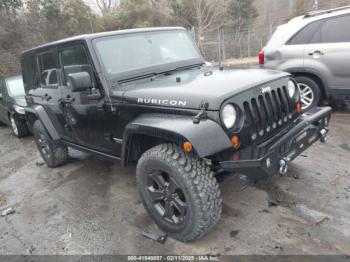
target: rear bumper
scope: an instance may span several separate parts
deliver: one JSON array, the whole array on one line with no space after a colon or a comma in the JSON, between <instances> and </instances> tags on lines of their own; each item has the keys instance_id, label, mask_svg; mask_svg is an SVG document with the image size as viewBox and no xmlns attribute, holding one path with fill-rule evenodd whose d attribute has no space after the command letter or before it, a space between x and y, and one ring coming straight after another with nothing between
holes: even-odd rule
<instances>
[{"instance_id":1,"label":"rear bumper","mask_svg":"<svg viewBox=\"0 0 350 262\"><path fill-rule=\"evenodd\" d=\"M220 167L226 171L233 172L237 172L249 175L259 176L266 175L272 175L278 173L283 174L287 172L289 162L294 159L313 144L318 141L325 142L328 131L328 125L332 109L329 107L325 107L321 108L315 108L304 114L289 127L277 136L266 142L255 147L246 148L240 151L227 156L227 159L219 163Z\"/></svg>"}]
</instances>

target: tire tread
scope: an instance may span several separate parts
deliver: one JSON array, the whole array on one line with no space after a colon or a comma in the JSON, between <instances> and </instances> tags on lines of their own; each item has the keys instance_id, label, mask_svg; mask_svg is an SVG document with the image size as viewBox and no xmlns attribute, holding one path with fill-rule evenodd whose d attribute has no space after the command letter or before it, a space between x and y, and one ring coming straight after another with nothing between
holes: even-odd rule
<instances>
[{"instance_id":1,"label":"tire tread","mask_svg":"<svg viewBox=\"0 0 350 262\"><path fill-rule=\"evenodd\" d=\"M187 242L195 240L203 236L219 221L222 210L222 201L219 186L213 172L205 161L193 155L185 154L179 146L170 143L156 146L143 154L139 161L139 163L155 157L163 159L174 168L180 171L182 177L193 193L195 204L198 210L194 227L192 231L186 235L180 234L174 235L173 237L183 242Z\"/></svg>"}]
</instances>

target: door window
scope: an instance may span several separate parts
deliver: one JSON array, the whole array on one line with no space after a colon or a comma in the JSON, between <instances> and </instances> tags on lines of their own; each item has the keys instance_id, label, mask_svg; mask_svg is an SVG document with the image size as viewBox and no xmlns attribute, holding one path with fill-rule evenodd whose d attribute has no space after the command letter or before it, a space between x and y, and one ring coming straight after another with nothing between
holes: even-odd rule
<instances>
[{"instance_id":1,"label":"door window","mask_svg":"<svg viewBox=\"0 0 350 262\"><path fill-rule=\"evenodd\" d=\"M322 43L333 43L350 42L350 16L344 16L335 18L325 21L324 23L321 30L321 39Z\"/></svg>"},{"instance_id":2,"label":"door window","mask_svg":"<svg viewBox=\"0 0 350 262\"><path fill-rule=\"evenodd\" d=\"M93 87L95 87L94 82L93 71L91 66L87 55L85 49L82 45L78 45L78 46L71 47L63 49L60 53L61 53L61 57L63 68L64 75L64 79L65 83L67 83L69 74L76 73L85 72L89 73L91 78L93 81Z\"/></svg>"},{"instance_id":3,"label":"door window","mask_svg":"<svg viewBox=\"0 0 350 262\"><path fill-rule=\"evenodd\" d=\"M58 85L58 72L57 70L58 66L58 62L57 57L55 52L46 52L46 53L39 55L38 58L39 67L40 75L39 80L40 78L40 85L43 87L57 87Z\"/></svg>"}]
</instances>

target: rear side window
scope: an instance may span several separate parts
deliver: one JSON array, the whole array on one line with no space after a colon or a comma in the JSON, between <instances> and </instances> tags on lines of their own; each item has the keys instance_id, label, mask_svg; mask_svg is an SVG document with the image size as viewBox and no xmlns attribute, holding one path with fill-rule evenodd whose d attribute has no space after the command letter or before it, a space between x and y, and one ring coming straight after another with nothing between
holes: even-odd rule
<instances>
[{"instance_id":1,"label":"rear side window","mask_svg":"<svg viewBox=\"0 0 350 262\"><path fill-rule=\"evenodd\" d=\"M4 94L5 90L5 83L4 79L0 79L0 94Z\"/></svg>"},{"instance_id":2,"label":"rear side window","mask_svg":"<svg viewBox=\"0 0 350 262\"><path fill-rule=\"evenodd\" d=\"M350 42L350 16L342 16L325 21L321 29L321 42L324 43L333 43Z\"/></svg>"},{"instance_id":3,"label":"rear side window","mask_svg":"<svg viewBox=\"0 0 350 262\"><path fill-rule=\"evenodd\" d=\"M28 91L35 88L39 87L38 83L40 82L35 79L38 78L38 70L36 60L36 58L34 54L25 54L22 58L22 68L24 87L26 91Z\"/></svg>"},{"instance_id":4,"label":"rear side window","mask_svg":"<svg viewBox=\"0 0 350 262\"><path fill-rule=\"evenodd\" d=\"M53 51L49 51L38 55L38 61L40 73L40 83L42 87L57 87L58 85L58 71L57 69L59 68L58 64L58 60L56 54L57 53Z\"/></svg>"},{"instance_id":5,"label":"rear side window","mask_svg":"<svg viewBox=\"0 0 350 262\"><path fill-rule=\"evenodd\" d=\"M316 21L318 22L314 22L306 26L302 29L295 35L289 40L288 44L291 45L296 45L309 44L313 38L314 36L314 35L319 28L322 22L320 21Z\"/></svg>"}]
</instances>

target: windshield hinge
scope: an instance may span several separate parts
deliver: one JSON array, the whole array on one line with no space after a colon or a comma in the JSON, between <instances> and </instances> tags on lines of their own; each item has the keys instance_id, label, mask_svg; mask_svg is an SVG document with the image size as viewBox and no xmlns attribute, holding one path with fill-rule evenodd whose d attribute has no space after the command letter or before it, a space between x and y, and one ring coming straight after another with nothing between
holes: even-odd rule
<instances>
[{"instance_id":1,"label":"windshield hinge","mask_svg":"<svg viewBox=\"0 0 350 262\"><path fill-rule=\"evenodd\" d=\"M199 113L194 117L193 122L195 124L199 124L201 119L207 117L207 114L206 109L207 111L209 107L209 103L205 101L204 100L201 104L201 109Z\"/></svg>"}]
</instances>

